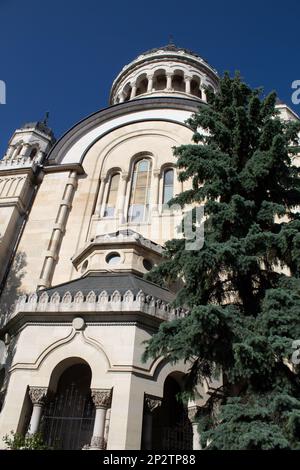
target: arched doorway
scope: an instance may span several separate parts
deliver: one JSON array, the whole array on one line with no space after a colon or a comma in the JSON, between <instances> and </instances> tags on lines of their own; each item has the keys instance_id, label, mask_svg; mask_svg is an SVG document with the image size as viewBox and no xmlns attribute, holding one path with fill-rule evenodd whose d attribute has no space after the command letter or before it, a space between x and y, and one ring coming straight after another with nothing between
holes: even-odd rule
<instances>
[{"instance_id":1,"label":"arched doorway","mask_svg":"<svg viewBox=\"0 0 300 470\"><path fill-rule=\"evenodd\" d=\"M180 378L178 377L168 376L164 385L164 393L161 405L156 407L152 413L152 439L151 448L155 450L170 450L174 451L183 450L193 450L193 433L192 426L188 417L187 408L178 400L178 396L182 390L179 384ZM145 449L145 439L143 446Z\"/></svg>"},{"instance_id":2,"label":"arched doorway","mask_svg":"<svg viewBox=\"0 0 300 470\"><path fill-rule=\"evenodd\" d=\"M62 372L58 380L55 393L50 396L44 410L41 425L41 431L43 435L45 444L50 447L55 449L72 450L82 449L84 445L90 444L92 435L95 416L95 407L92 400L90 391L91 375L91 368L85 363L78 363L70 366Z\"/></svg>"}]
</instances>

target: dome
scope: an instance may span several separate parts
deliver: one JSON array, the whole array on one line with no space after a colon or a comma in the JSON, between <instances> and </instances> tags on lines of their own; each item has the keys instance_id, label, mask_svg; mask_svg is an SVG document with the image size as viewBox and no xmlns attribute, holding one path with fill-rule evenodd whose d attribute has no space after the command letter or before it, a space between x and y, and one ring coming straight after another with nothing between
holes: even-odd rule
<instances>
[{"instance_id":1,"label":"dome","mask_svg":"<svg viewBox=\"0 0 300 470\"><path fill-rule=\"evenodd\" d=\"M197 54L187 49L178 47L171 43L165 46L147 51L140 55L129 64L125 66L115 80L111 89L110 104L116 104L135 99L147 97L167 96L182 97L202 101L206 101L204 85L216 90L218 86L218 75L215 69L209 65L207 61L202 58Z\"/></svg>"}]
</instances>

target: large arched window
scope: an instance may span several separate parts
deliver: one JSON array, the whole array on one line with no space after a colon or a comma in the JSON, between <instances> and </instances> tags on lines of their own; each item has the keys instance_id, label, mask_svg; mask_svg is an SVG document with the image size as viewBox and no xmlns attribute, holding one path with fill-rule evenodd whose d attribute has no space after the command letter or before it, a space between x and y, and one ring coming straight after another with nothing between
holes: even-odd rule
<instances>
[{"instance_id":1,"label":"large arched window","mask_svg":"<svg viewBox=\"0 0 300 470\"><path fill-rule=\"evenodd\" d=\"M119 187L120 173L116 173L111 176L106 200L104 215L104 217L112 217L115 215L115 211L117 200L118 187Z\"/></svg>"},{"instance_id":2,"label":"large arched window","mask_svg":"<svg viewBox=\"0 0 300 470\"><path fill-rule=\"evenodd\" d=\"M174 170L171 168L169 168L164 171L163 184L163 204L167 204L173 197L174 189Z\"/></svg>"},{"instance_id":3,"label":"large arched window","mask_svg":"<svg viewBox=\"0 0 300 470\"><path fill-rule=\"evenodd\" d=\"M152 167L151 160L147 158L143 158L135 163L133 171L131 191L129 204L128 217L128 222L147 222L149 215L150 198L151 178L151 173Z\"/></svg>"}]
</instances>

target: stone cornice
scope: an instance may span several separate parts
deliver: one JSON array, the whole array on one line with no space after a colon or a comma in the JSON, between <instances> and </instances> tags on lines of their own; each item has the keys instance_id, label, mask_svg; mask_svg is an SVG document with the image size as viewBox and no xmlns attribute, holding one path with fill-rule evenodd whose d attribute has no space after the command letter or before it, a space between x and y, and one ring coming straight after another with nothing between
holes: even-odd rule
<instances>
[{"instance_id":1,"label":"stone cornice","mask_svg":"<svg viewBox=\"0 0 300 470\"><path fill-rule=\"evenodd\" d=\"M161 321L167 321L186 316L188 311L181 308L174 308L168 303L146 294L142 290L135 295L129 289L123 296L116 289L110 296L103 290L98 296L92 291L86 296L80 291L73 295L68 291L61 297L59 293L55 292L49 297L46 291L40 294L23 295L19 297L15 305L15 309L2 326L0 336L2 337L6 332L19 330L25 323L41 321L62 321L71 322L75 312L85 316L86 321L101 321L113 320L117 322L136 321L152 327L158 326Z\"/></svg>"},{"instance_id":2,"label":"stone cornice","mask_svg":"<svg viewBox=\"0 0 300 470\"><path fill-rule=\"evenodd\" d=\"M23 201L19 200L21 199L17 197L10 197L8 198L4 198L0 199L0 207L16 207L19 212L21 215L25 214L26 210L25 205L24 207Z\"/></svg>"},{"instance_id":3,"label":"stone cornice","mask_svg":"<svg viewBox=\"0 0 300 470\"><path fill-rule=\"evenodd\" d=\"M4 166L0 166L0 177L2 176L21 175L29 175L29 176L32 180L36 175L37 174L39 169L41 168L36 165L34 166L8 166L2 165Z\"/></svg>"},{"instance_id":4,"label":"stone cornice","mask_svg":"<svg viewBox=\"0 0 300 470\"><path fill-rule=\"evenodd\" d=\"M76 171L76 173L80 175L84 175L85 173L84 169L80 163L72 163L68 164L62 164L58 165L54 164L52 165L44 166L42 170L45 174L72 171Z\"/></svg>"}]
</instances>

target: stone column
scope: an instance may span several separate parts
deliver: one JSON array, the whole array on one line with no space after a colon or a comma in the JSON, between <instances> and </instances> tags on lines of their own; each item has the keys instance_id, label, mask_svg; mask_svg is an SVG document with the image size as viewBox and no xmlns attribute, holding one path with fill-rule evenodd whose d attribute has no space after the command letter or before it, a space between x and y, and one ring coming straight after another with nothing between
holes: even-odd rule
<instances>
[{"instance_id":1,"label":"stone column","mask_svg":"<svg viewBox=\"0 0 300 470\"><path fill-rule=\"evenodd\" d=\"M28 430L28 434L32 435L37 433L39 428L40 421L44 405L46 400L47 388L45 387L30 387L29 391L29 395L33 405L33 408L30 422Z\"/></svg>"},{"instance_id":2,"label":"stone column","mask_svg":"<svg viewBox=\"0 0 300 470\"><path fill-rule=\"evenodd\" d=\"M76 171L71 171L69 174L62 199L59 206L55 224L53 226L51 236L45 256L38 284L38 289L50 287L54 269L54 267L58 257L60 245L65 229L69 213L71 209L72 200L77 187L77 175Z\"/></svg>"},{"instance_id":3,"label":"stone column","mask_svg":"<svg viewBox=\"0 0 300 470\"><path fill-rule=\"evenodd\" d=\"M20 157L21 158L26 157L29 149L30 147L30 145L28 144L24 144L21 151L19 155Z\"/></svg>"},{"instance_id":4,"label":"stone column","mask_svg":"<svg viewBox=\"0 0 300 470\"><path fill-rule=\"evenodd\" d=\"M148 76L147 74L148 82L147 92L152 92L153 86L153 74L149 74Z\"/></svg>"},{"instance_id":5,"label":"stone column","mask_svg":"<svg viewBox=\"0 0 300 470\"><path fill-rule=\"evenodd\" d=\"M156 397L149 395L145 395L145 402L144 406L145 412L144 416L143 437L143 445L146 450L152 450L152 434L153 418L153 414L154 410L161 406L162 400L161 398Z\"/></svg>"},{"instance_id":6,"label":"stone column","mask_svg":"<svg viewBox=\"0 0 300 470\"><path fill-rule=\"evenodd\" d=\"M204 82L201 82L200 88L201 92L201 98L203 101L207 101L206 93L204 88L202 87L208 85Z\"/></svg>"},{"instance_id":7,"label":"stone column","mask_svg":"<svg viewBox=\"0 0 300 470\"><path fill-rule=\"evenodd\" d=\"M17 156L20 146L16 146L14 149L13 153L11 157L12 160L14 160Z\"/></svg>"},{"instance_id":8,"label":"stone column","mask_svg":"<svg viewBox=\"0 0 300 470\"><path fill-rule=\"evenodd\" d=\"M126 194L127 184L129 177L129 173L127 172L123 172L120 176L120 181L117 196L117 200L116 207L117 205L116 215L120 224L122 224L126 222L125 206Z\"/></svg>"},{"instance_id":9,"label":"stone column","mask_svg":"<svg viewBox=\"0 0 300 470\"><path fill-rule=\"evenodd\" d=\"M119 98L119 103L123 103L125 98L124 97L124 93L122 92L120 92L118 96Z\"/></svg>"},{"instance_id":10,"label":"stone column","mask_svg":"<svg viewBox=\"0 0 300 470\"><path fill-rule=\"evenodd\" d=\"M40 150L37 152L37 156L33 159L38 163L41 163L43 161L44 153L42 150Z\"/></svg>"},{"instance_id":11,"label":"stone column","mask_svg":"<svg viewBox=\"0 0 300 470\"><path fill-rule=\"evenodd\" d=\"M106 208L110 185L109 183L110 175L108 175L102 180L103 182L102 187L103 185L102 192L102 201L100 204L100 210L99 214L102 219L104 217Z\"/></svg>"},{"instance_id":12,"label":"stone column","mask_svg":"<svg viewBox=\"0 0 300 470\"><path fill-rule=\"evenodd\" d=\"M111 405L112 389L92 389L92 397L94 404L96 408L96 412L93 433L91 444L90 448L95 449L101 450L105 449L105 438L104 440L105 426L106 414L108 409Z\"/></svg>"},{"instance_id":13,"label":"stone column","mask_svg":"<svg viewBox=\"0 0 300 470\"><path fill-rule=\"evenodd\" d=\"M166 74L167 80L166 88L169 92L172 88L172 78L173 74L172 73L168 73Z\"/></svg>"},{"instance_id":14,"label":"stone column","mask_svg":"<svg viewBox=\"0 0 300 470\"><path fill-rule=\"evenodd\" d=\"M4 156L3 160L7 160L11 158L15 150L15 147L11 145L10 145L7 150L5 157Z\"/></svg>"},{"instance_id":15,"label":"stone column","mask_svg":"<svg viewBox=\"0 0 300 470\"><path fill-rule=\"evenodd\" d=\"M155 205L157 209L158 208L159 200L159 190L160 176L160 171L159 169L155 169L153 172L153 184L152 189L153 193L151 196L151 200L152 200L154 207Z\"/></svg>"},{"instance_id":16,"label":"stone column","mask_svg":"<svg viewBox=\"0 0 300 470\"><path fill-rule=\"evenodd\" d=\"M201 450L200 437L198 430L198 423L196 419L199 410L199 406L194 405L194 406L188 408L188 416L190 421L192 425L193 433L193 450Z\"/></svg>"},{"instance_id":17,"label":"stone column","mask_svg":"<svg viewBox=\"0 0 300 470\"><path fill-rule=\"evenodd\" d=\"M187 76L184 77L185 83L185 91L187 94L191 94L191 77Z\"/></svg>"},{"instance_id":18,"label":"stone column","mask_svg":"<svg viewBox=\"0 0 300 470\"><path fill-rule=\"evenodd\" d=\"M99 190L97 199L95 211L95 215L100 216L102 204L104 204L103 199L105 184L105 179L103 176L100 180Z\"/></svg>"},{"instance_id":19,"label":"stone column","mask_svg":"<svg viewBox=\"0 0 300 470\"><path fill-rule=\"evenodd\" d=\"M133 84L132 82L132 87L131 92L130 99L133 99L136 95L137 85L136 87L136 82L134 82Z\"/></svg>"}]
</instances>

